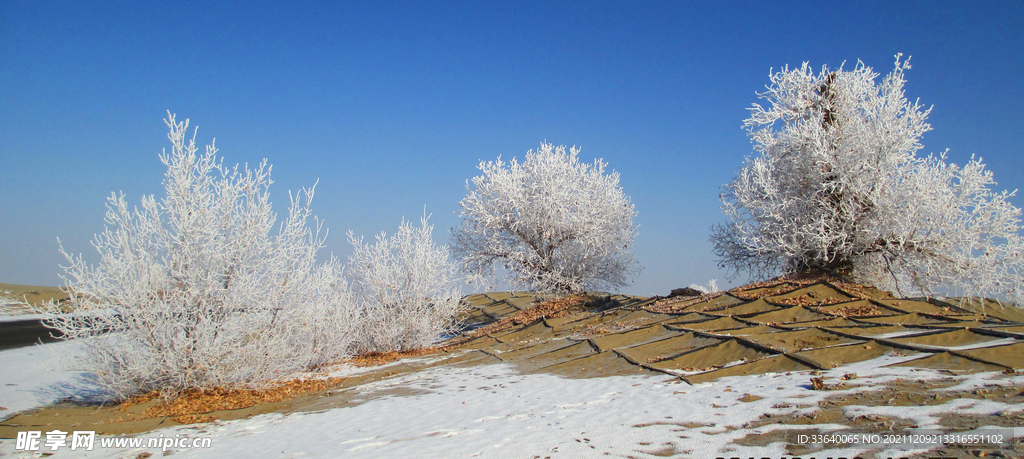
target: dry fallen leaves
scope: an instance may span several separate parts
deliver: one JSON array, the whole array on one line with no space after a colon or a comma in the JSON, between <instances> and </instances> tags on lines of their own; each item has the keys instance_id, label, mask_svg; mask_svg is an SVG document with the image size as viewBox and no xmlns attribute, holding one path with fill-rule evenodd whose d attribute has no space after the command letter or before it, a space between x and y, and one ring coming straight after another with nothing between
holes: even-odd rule
<instances>
[{"instance_id":1,"label":"dry fallen leaves","mask_svg":"<svg viewBox=\"0 0 1024 459\"><path fill-rule=\"evenodd\" d=\"M383 365L389 363L405 358L423 356L442 352L444 348L434 347L423 348L399 351L393 351L385 353L375 352L368 353L355 356L343 362L358 367L366 367Z\"/></svg>"},{"instance_id":2,"label":"dry fallen leaves","mask_svg":"<svg viewBox=\"0 0 1024 459\"><path fill-rule=\"evenodd\" d=\"M841 308L831 310L826 313L839 316L846 318L851 317L861 317L885 315L888 312L873 304L866 304L864 305L848 306Z\"/></svg>"},{"instance_id":3,"label":"dry fallen leaves","mask_svg":"<svg viewBox=\"0 0 1024 459\"><path fill-rule=\"evenodd\" d=\"M797 296L772 300L775 302L787 305L800 306L820 306L839 303L848 301L849 299L833 297L817 298L807 294Z\"/></svg>"},{"instance_id":4,"label":"dry fallen leaves","mask_svg":"<svg viewBox=\"0 0 1024 459\"><path fill-rule=\"evenodd\" d=\"M170 417L179 422L185 423L213 421L213 416L195 416L212 412L246 408L263 403L270 403L292 399L298 396L327 390L340 384L345 378L325 378L321 379L297 380L287 381L268 389L232 389L218 388L186 391L175 397L163 399L132 418L138 420L162 417ZM127 400L118 407L122 412L130 406L149 402L160 397L159 392L152 392Z\"/></svg>"},{"instance_id":5,"label":"dry fallen leaves","mask_svg":"<svg viewBox=\"0 0 1024 459\"><path fill-rule=\"evenodd\" d=\"M544 318L559 318L570 314L569 309L573 307L581 305L595 298L582 295L574 295L550 300L512 314L488 325L464 334L452 340L449 345L456 345L492 333L503 331L517 326L531 323Z\"/></svg>"}]
</instances>

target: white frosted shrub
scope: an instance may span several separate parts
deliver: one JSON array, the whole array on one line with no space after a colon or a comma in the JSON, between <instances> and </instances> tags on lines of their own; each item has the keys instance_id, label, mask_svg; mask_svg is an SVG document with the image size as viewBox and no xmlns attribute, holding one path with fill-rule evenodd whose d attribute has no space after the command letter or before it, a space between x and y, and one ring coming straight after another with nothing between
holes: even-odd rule
<instances>
[{"instance_id":1,"label":"white frosted shrub","mask_svg":"<svg viewBox=\"0 0 1024 459\"><path fill-rule=\"evenodd\" d=\"M479 168L484 174L467 181L468 194L461 202L461 225L452 231L453 249L472 281L493 275L496 265L505 268L511 283L519 288L564 294L581 292L588 289L613 289L627 285L639 268L630 250L637 232L632 220L636 213L633 206L618 184L620 175L616 172L605 174L606 163L596 159L593 164L580 163L578 156L580 150L575 147L566 152L565 147L542 143L539 150L527 152L524 162L481 161Z\"/></svg>"},{"instance_id":2,"label":"white frosted shrub","mask_svg":"<svg viewBox=\"0 0 1024 459\"><path fill-rule=\"evenodd\" d=\"M178 124L170 113L167 121L172 149L159 157L167 167L164 198L144 197L140 208L129 209L123 194L108 197L105 230L92 241L101 258L95 267L61 250L71 264L64 271L75 314L59 314L53 303L47 324L63 333L66 339L83 340L86 352L75 366L92 374L96 384L119 397L156 389L168 393L219 386L236 387L262 387L268 382L348 355L357 318L349 303L349 292L336 259L318 264L314 255L322 247L321 225L307 226L314 189L302 190L292 198L287 217L278 225L268 197L271 167L264 162L254 169L223 166L212 143L201 156L196 153L194 137L186 143L187 121Z\"/></svg>"},{"instance_id":3,"label":"white frosted shrub","mask_svg":"<svg viewBox=\"0 0 1024 459\"><path fill-rule=\"evenodd\" d=\"M418 229L403 220L398 232L389 238L386 233L380 233L372 245L348 233L354 249L346 267L346 273L351 282L353 300L360 314L360 327L357 340L353 344L355 352L390 352L429 346L442 336L454 332L459 324L457 316L462 310L457 282L457 266L449 260L447 246L435 246L432 239L432 227L424 216Z\"/></svg>"},{"instance_id":4,"label":"white frosted shrub","mask_svg":"<svg viewBox=\"0 0 1024 459\"><path fill-rule=\"evenodd\" d=\"M724 187L723 208L730 222L714 228L711 240L723 266L761 278L785 272L820 271L849 276L897 291L1020 299L1024 282L1024 244L1020 235L1020 210L1008 202L1013 192L992 192L993 177L978 158L961 167L945 162L945 155L918 157L920 135L932 128L925 122L930 111L904 97L904 71L911 67L897 55L895 69L876 84L877 74L860 62L853 71L823 69L816 74L806 62L799 70L786 68L771 75L771 84L762 96L768 107L754 104L746 124L757 155L748 159L733 181Z\"/></svg>"}]
</instances>

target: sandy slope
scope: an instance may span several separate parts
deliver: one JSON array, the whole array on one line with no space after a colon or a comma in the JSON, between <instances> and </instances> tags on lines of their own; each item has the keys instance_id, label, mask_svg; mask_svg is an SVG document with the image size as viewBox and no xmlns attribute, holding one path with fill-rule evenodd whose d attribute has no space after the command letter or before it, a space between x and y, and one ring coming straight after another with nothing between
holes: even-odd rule
<instances>
[{"instance_id":1,"label":"sandy slope","mask_svg":"<svg viewBox=\"0 0 1024 459\"><path fill-rule=\"evenodd\" d=\"M621 297L634 307L578 308L561 317L546 317L463 340L448 352L367 369L341 368L333 374L360 382L278 411L239 419L168 427L135 435L139 438L211 438L210 449L172 448L176 457L647 457L901 457L916 454L969 457L995 453L1010 457L1024 455L1024 376L1011 370L1021 367L1019 320L1014 310L993 310L981 315L939 303L873 297L829 284L770 286L709 299L649 302ZM58 354L81 352L72 342L0 351L0 368L16 368L0 375L0 416L52 402L67 394L84 394L71 372L53 371ZM800 444L798 434L917 432L934 428L946 432L994 432L1014 438L1000 447L919 445ZM528 308L531 302L522 295L507 294L499 298L483 297L476 313L481 320L502 317ZM161 449L123 446L82 451L57 450L56 457L134 457L143 452L162 454ZM59 422L61 408L50 408L47 416L9 418L5 422ZM38 457L16 449L14 440L0 440L0 455ZM218 419L236 419L221 413Z\"/></svg>"},{"instance_id":2,"label":"sandy slope","mask_svg":"<svg viewBox=\"0 0 1024 459\"><path fill-rule=\"evenodd\" d=\"M827 371L820 375L832 384L851 371L860 375L841 391L811 390L808 372L731 377L691 386L666 376L620 376L586 379L570 379L544 374L519 374L504 364L456 367L440 366L353 388L370 401L316 412L266 414L243 420L169 428L141 435L145 437L212 437L211 449L178 449L174 457L516 457L648 457L676 454L686 457L780 457L792 454L792 437L764 445L742 446L745 437L791 429L822 431L845 428L841 422L765 423L765 415L794 419L822 411L821 404L836 398L880 391L894 381L918 381L945 387L930 390L943 396L984 387L1024 387L1024 376L993 372L954 376L939 371L887 366L909 358L888 356ZM922 428L937 426L944 413L1012 416L1024 412L1024 397L997 399L951 397L939 404L916 406L846 406L843 411L855 417L869 414L879 417L910 420ZM0 392L3 403L29 396L13 408L20 408L53 400L47 387L74 376L46 370L54 357L42 358L39 348L0 352L0 366L19 365L22 371L16 380L7 375L3 381L18 381L19 389ZM58 449L56 457L133 457L145 451L161 454L160 448L96 448L91 452ZM877 452L881 458L912 452L854 447L810 449L817 456L849 456ZM0 453L12 457L32 457L14 450L14 440L0 440ZM858 432L870 430L868 425L854 425ZM407 395L373 396L378 392Z\"/></svg>"}]
</instances>

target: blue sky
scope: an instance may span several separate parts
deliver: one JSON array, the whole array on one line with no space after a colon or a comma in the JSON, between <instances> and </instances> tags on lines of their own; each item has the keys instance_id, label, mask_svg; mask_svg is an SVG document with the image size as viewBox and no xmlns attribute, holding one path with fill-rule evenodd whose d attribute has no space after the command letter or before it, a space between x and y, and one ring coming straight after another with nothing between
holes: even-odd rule
<instances>
[{"instance_id":1,"label":"blue sky","mask_svg":"<svg viewBox=\"0 0 1024 459\"><path fill-rule=\"evenodd\" d=\"M0 8L0 282L59 285L58 236L68 250L96 259L88 240L103 228L104 200L113 191L123 191L134 204L145 194L162 194L160 152L168 143L163 118L167 109L199 126L197 141L207 144L214 136L225 163L256 163L266 157L273 166L271 198L283 213L290 191L318 182L313 208L331 230L326 251L347 257L346 230L367 236L396 229L402 219L432 213L436 242L448 243L448 229L458 224L458 204L480 160L520 157L543 142L581 146L583 159L602 158L621 174L621 184L639 211L635 254L645 268L626 293L665 294L673 288L714 278L727 285L707 242L710 226L723 221L718 194L752 150L741 124L773 68L810 64L853 67L859 59L883 74L891 70L896 52L912 56L906 95L934 107L922 154L950 149L949 160L962 165L975 153L994 171L999 190L1024 187L1021 140L1024 136L1024 3L1020 2L779 2L273 2L62 2L6 0Z\"/></svg>"}]
</instances>

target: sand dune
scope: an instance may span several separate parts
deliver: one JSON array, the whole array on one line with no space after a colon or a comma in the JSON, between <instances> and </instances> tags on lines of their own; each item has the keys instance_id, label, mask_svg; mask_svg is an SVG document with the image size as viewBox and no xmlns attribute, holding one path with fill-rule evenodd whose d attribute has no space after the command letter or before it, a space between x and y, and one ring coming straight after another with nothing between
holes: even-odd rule
<instances>
[{"instance_id":1,"label":"sand dune","mask_svg":"<svg viewBox=\"0 0 1024 459\"><path fill-rule=\"evenodd\" d=\"M701 297L645 298L619 295L554 304L522 291L469 295L466 322L480 328L450 340L437 352L376 367L339 367L331 388L281 401L203 412L194 417L140 415L158 400L126 409L69 404L41 407L55 400L43 398L0 423L0 438L10 438L25 429L91 429L105 435L213 436L214 449L175 452L197 457L301 455L315 457L452 457L534 457L563 453L573 457L595 455L650 457L678 455L685 457L816 455L886 457L941 453L944 457L976 457L981 452L1020 455L1024 448L1013 441L999 446L808 444L796 442L796 435L845 431L861 433L936 431L975 432L1002 428L1020 440L1024 411L1024 310L990 304L894 298L873 288L820 281L789 281ZM102 457L131 455L160 450L125 448L103 452ZM0 440L0 453L14 452L8 440ZM20 351L0 351L0 364ZM259 441L260 451L248 450L251 441Z\"/></svg>"}]
</instances>

